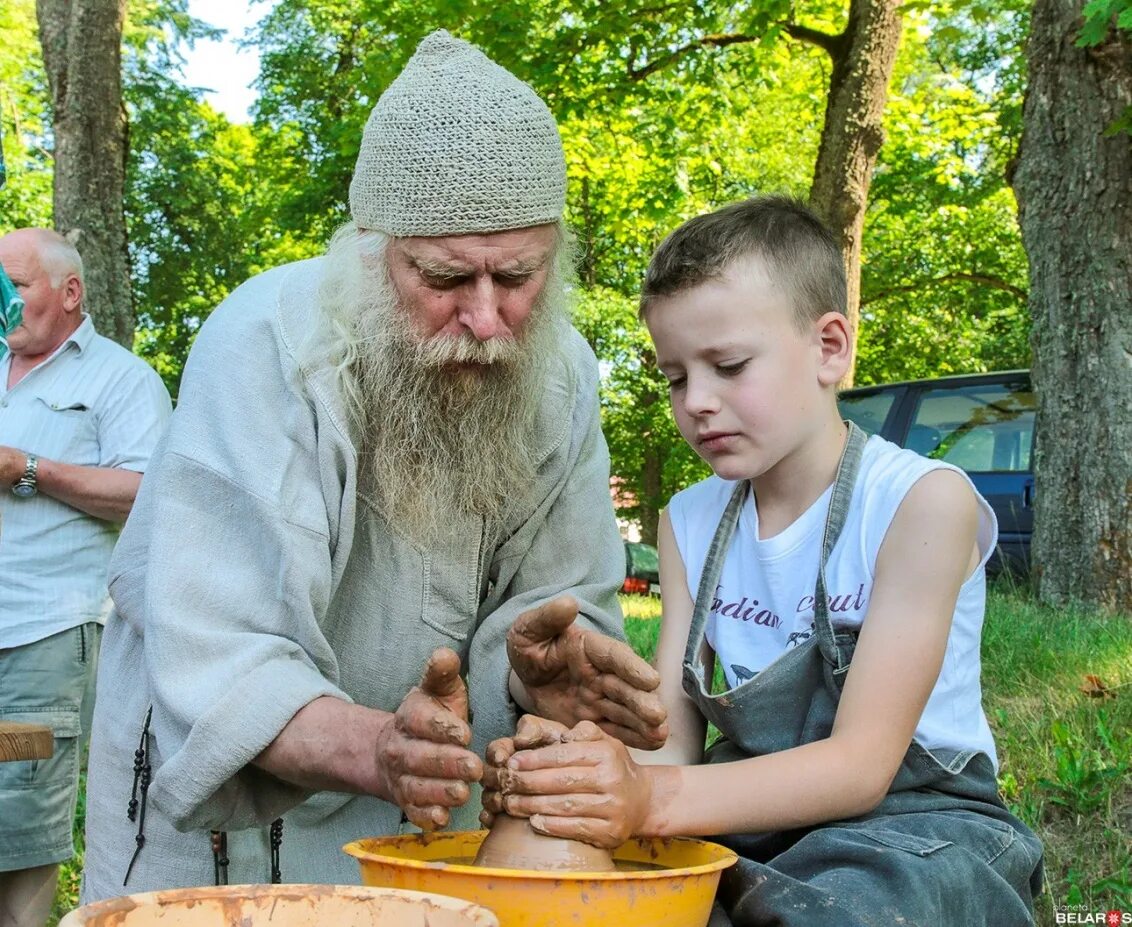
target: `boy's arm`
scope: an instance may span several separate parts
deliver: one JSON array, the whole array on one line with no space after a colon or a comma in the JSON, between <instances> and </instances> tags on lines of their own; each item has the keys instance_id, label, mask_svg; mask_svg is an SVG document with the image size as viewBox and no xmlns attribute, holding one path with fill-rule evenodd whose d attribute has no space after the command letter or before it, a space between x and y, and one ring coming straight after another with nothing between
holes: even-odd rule
<instances>
[{"instance_id":1,"label":"boy's arm","mask_svg":"<svg viewBox=\"0 0 1132 927\"><path fill-rule=\"evenodd\" d=\"M776 831L857 816L874 808L884 796L910 743L941 666L959 589L976 564L977 501L965 479L949 471L934 471L919 480L902 502L878 554L873 594L829 738L780 752L727 764L691 766L637 766L615 741L598 744L587 736L570 762L562 746L515 755L511 768L528 782L519 784L508 800L509 812L539 817L531 821L537 830L614 846L631 835L664 836ZM661 667L664 687L675 681L668 663ZM673 731L681 725L673 704L668 704Z\"/></svg>"},{"instance_id":2,"label":"boy's arm","mask_svg":"<svg viewBox=\"0 0 1132 927\"><path fill-rule=\"evenodd\" d=\"M682 668L693 608L693 601L687 585L685 565L676 542L668 511L664 509L660 518L658 543L659 551L661 596L663 615L654 663L662 678L657 691L668 713L669 737L663 748L655 751L629 751L636 762L651 765L667 764L692 765L702 761L706 731L706 721L682 688Z\"/></svg>"},{"instance_id":3,"label":"boy's arm","mask_svg":"<svg viewBox=\"0 0 1132 927\"><path fill-rule=\"evenodd\" d=\"M907 750L941 667L959 590L980 559L976 541L978 516L976 499L963 476L942 469L927 474L914 485L900 505L878 553L872 594L830 737L783 752L729 764L655 770L650 817L643 823L643 833L660 835L774 831L860 815L874 808L884 797Z\"/></svg>"}]
</instances>

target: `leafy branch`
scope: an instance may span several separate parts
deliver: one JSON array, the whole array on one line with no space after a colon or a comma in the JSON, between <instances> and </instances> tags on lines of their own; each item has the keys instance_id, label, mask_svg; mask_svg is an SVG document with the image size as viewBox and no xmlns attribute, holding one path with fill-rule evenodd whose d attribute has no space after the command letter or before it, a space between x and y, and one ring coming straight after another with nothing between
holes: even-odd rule
<instances>
[{"instance_id":1,"label":"leafy branch","mask_svg":"<svg viewBox=\"0 0 1132 927\"><path fill-rule=\"evenodd\" d=\"M981 274L956 272L929 279L921 280L911 284L890 287L871 293L867 296L862 295L861 302L862 306L904 293L918 292L930 286L954 282L963 282L978 286L984 286L1010 293L1024 303L1028 298L1028 292L997 277Z\"/></svg>"},{"instance_id":2,"label":"leafy branch","mask_svg":"<svg viewBox=\"0 0 1132 927\"><path fill-rule=\"evenodd\" d=\"M634 65L636 54L635 47L628 62L627 73L632 81L639 81L679 60L688 54L703 48L723 48L731 45L762 41L766 35L739 33L718 33L704 35L638 67ZM820 47L836 60L843 54L848 40L846 33L832 34L793 22L779 23L767 32L780 30L792 38Z\"/></svg>"}]
</instances>

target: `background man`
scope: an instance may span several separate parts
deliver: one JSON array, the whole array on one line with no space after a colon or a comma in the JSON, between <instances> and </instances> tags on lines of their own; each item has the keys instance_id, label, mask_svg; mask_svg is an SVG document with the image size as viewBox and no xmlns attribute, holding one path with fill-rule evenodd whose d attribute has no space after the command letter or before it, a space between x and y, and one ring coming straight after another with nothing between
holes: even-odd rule
<instances>
[{"instance_id":1,"label":"background man","mask_svg":"<svg viewBox=\"0 0 1132 927\"><path fill-rule=\"evenodd\" d=\"M0 718L51 725L55 733L55 752L51 760L0 764L0 925L41 925L50 913L59 863L73 854L71 834L82 744L89 727L101 626L110 607L105 570L121 524L127 517L151 452L170 414L170 399L158 375L140 359L95 331L90 317L83 313L83 263L74 247L54 231L25 228L0 237L0 263L24 302L22 323L7 334L9 350L0 362Z\"/></svg>"},{"instance_id":2,"label":"background man","mask_svg":"<svg viewBox=\"0 0 1132 927\"><path fill-rule=\"evenodd\" d=\"M339 848L356 837L417 827L476 826L482 750L489 740L514 729L516 706L556 719L592 719L636 746L658 746L667 735L654 672L625 645L598 632L621 633L617 599L624 561L608 490L608 455L599 425L597 361L566 319L565 163L554 119L532 90L471 46L440 31L427 38L369 116L350 192L352 218L322 258L271 271L241 286L207 321L190 356L176 414L113 562L115 615L108 627L90 763L84 900L155 888L229 881L357 882L358 870Z\"/></svg>"}]
</instances>

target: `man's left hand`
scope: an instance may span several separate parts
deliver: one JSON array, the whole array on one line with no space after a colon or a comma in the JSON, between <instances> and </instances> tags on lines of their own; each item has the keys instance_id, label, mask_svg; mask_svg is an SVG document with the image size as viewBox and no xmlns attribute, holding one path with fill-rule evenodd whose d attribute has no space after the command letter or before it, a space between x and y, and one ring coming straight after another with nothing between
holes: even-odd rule
<instances>
[{"instance_id":1,"label":"man's left hand","mask_svg":"<svg viewBox=\"0 0 1132 927\"><path fill-rule=\"evenodd\" d=\"M507 635L507 650L510 663L530 702L522 706L535 714L571 727L582 721L591 721L607 733L631 747L654 750L664 745L668 735L667 713L656 691L660 681L658 672L634 652L627 644L577 625L578 605L572 597L562 596L518 616Z\"/></svg>"}]
</instances>

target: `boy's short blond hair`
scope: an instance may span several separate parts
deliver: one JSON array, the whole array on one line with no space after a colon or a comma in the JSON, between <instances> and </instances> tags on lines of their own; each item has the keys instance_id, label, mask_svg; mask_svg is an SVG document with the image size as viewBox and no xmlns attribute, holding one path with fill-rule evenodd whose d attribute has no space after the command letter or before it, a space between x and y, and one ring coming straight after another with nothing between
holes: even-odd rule
<instances>
[{"instance_id":1,"label":"boy's short blond hair","mask_svg":"<svg viewBox=\"0 0 1132 927\"><path fill-rule=\"evenodd\" d=\"M761 258L771 276L791 294L796 325L801 328L830 311L846 314L846 279L842 252L828 229L808 207L793 198L780 195L757 196L689 220L667 236L651 259L642 288L638 314L644 319L652 302L710 281L721 279L737 261L751 257Z\"/></svg>"}]
</instances>

